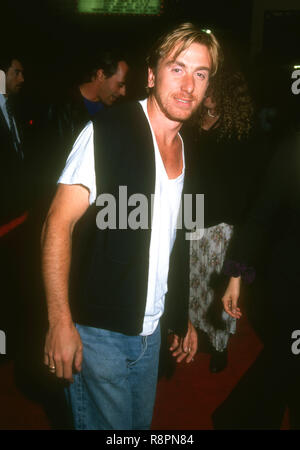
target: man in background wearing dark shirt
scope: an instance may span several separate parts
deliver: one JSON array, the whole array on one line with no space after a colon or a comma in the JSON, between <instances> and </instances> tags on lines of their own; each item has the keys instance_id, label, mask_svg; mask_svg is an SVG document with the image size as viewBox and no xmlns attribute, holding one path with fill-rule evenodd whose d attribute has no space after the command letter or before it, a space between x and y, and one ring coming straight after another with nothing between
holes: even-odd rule
<instances>
[{"instance_id":1,"label":"man in background wearing dark shirt","mask_svg":"<svg viewBox=\"0 0 300 450\"><path fill-rule=\"evenodd\" d=\"M42 148L41 161L42 185L46 184L46 190L52 192L56 187L56 181L64 165L66 158L79 134L89 120L100 110L111 105L118 99L126 95L126 78L129 67L123 56L111 51L94 52L88 56L80 64L83 68L77 84L69 89L65 95L59 95L59 99L49 106L41 128L41 132L39 140Z\"/></svg>"}]
</instances>

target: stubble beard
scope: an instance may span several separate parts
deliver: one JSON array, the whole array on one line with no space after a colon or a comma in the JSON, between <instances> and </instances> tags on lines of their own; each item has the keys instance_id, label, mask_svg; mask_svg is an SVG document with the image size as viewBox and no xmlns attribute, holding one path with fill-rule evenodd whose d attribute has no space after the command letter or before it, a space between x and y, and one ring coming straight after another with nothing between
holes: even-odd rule
<instances>
[{"instance_id":1,"label":"stubble beard","mask_svg":"<svg viewBox=\"0 0 300 450\"><path fill-rule=\"evenodd\" d=\"M177 122L183 123L190 119L197 109L200 103L200 101L198 105L198 103L189 110L183 111L185 110L181 110L175 106L169 105L168 98L166 102L163 101L158 93L154 91L154 96L159 106L159 107L165 116L170 120ZM174 100L174 95L172 95L170 100ZM192 97L191 100L194 100L194 97Z\"/></svg>"}]
</instances>

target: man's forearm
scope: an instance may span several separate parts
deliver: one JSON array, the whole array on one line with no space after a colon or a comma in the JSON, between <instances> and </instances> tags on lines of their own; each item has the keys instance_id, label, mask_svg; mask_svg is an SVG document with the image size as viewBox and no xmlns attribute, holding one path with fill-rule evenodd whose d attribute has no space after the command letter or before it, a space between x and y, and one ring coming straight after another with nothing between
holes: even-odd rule
<instances>
[{"instance_id":1,"label":"man's forearm","mask_svg":"<svg viewBox=\"0 0 300 450\"><path fill-rule=\"evenodd\" d=\"M66 224L57 223L51 215L47 219L43 227L42 236L42 268L47 304L49 325L53 326L57 323L71 323L72 319L69 305L68 294L68 283L70 266L72 239L72 230L70 226Z\"/></svg>"}]
</instances>

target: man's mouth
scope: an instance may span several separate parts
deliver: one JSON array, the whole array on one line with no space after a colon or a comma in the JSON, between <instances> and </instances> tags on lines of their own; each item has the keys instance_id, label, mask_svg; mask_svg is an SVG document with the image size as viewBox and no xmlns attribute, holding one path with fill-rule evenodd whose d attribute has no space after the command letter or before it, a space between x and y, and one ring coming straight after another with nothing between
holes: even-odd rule
<instances>
[{"instance_id":1,"label":"man's mouth","mask_svg":"<svg viewBox=\"0 0 300 450\"><path fill-rule=\"evenodd\" d=\"M184 105L191 105L193 101L194 100L189 98L189 99L178 97L174 97L176 101Z\"/></svg>"}]
</instances>

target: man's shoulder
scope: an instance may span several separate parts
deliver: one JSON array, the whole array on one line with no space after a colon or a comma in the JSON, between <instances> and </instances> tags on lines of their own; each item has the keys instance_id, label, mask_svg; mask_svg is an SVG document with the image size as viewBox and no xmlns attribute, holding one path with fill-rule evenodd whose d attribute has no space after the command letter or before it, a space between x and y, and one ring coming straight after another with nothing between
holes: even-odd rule
<instances>
[{"instance_id":1,"label":"man's shoulder","mask_svg":"<svg viewBox=\"0 0 300 450\"><path fill-rule=\"evenodd\" d=\"M84 111L84 102L79 90L78 87L72 87L64 92L61 91L57 92L55 96L51 98L48 102L48 106L53 109L59 111L70 111L79 109Z\"/></svg>"},{"instance_id":2,"label":"man's shoulder","mask_svg":"<svg viewBox=\"0 0 300 450\"><path fill-rule=\"evenodd\" d=\"M116 121L121 122L119 121L127 122L135 119L138 117L143 117L144 115L141 105L138 101L131 101L133 102L128 102L113 106L100 111L93 117L93 123L97 125L98 124L108 123L112 121Z\"/></svg>"}]
</instances>

